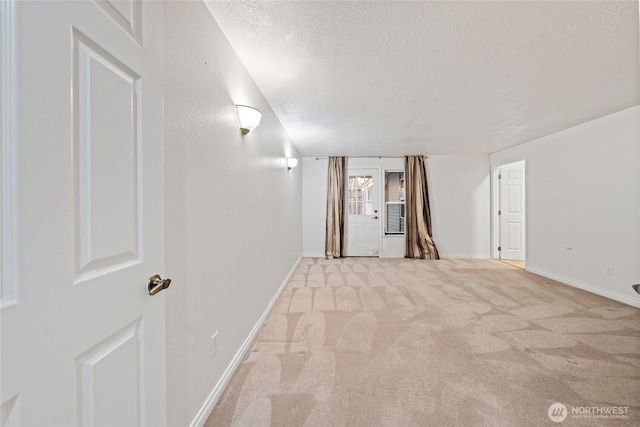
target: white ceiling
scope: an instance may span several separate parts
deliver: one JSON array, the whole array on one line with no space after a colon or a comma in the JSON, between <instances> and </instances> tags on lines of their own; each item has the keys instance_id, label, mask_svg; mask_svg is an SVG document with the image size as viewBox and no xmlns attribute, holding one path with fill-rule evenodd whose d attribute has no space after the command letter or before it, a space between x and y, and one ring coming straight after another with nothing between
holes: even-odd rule
<instances>
[{"instance_id":1,"label":"white ceiling","mask_svg":"<svg viewBox=\"0 0 640 427\"><path fill-rule=\"evenodd\" d=\"M637 1L537 1L531 2L373 1L318 2L206 1L209 9L303 156L345 155L350 156L400 156L408 154L456 154L489 153L527 141L639 104L639 17Z\"/></svg>"}]
</instances>

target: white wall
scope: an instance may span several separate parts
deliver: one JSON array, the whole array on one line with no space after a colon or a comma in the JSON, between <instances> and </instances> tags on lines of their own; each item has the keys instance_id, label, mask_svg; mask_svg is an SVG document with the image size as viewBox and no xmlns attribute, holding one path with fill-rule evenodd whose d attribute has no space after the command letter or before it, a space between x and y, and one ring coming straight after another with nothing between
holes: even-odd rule
<instances>
[{"instance_id":1,"label":"white wall","mask_svg":"<svg viewBox=\"0 0 640 427\"><path fill-rule=\"evenodd\" d=\"M485 155L443 156L429 156L428 161L433 237L441 257L446 258L490 258L490 167L489 156Z\"/></svg>"},{"instance_id":2,"label":"white wall","mask_svg":"<svg viewBox=\"0 0 640 427\"><path fill-rule=\"evenodd\" d=\"M325 230L326 208L327 174L328 159L303 158L302 163L302 201L303 253L305 257L325 257Z\"/></svg>"},{"instance_id":3,"label":"white wall","mask_svg":"<svg viewBox=\"0 0 640 427\"><path fill-rule=\"evenodd\" d=\"M466 155L464 156L429 156L427 162L429 175L432 221L434 239L442 257L488 258L490 246L490 169L489 155ZM326 207L326 183L327 159L304 158L303 163L303 252L305 256L324 256L325 211ZM378 167L382 169L404 169L403 159L350 158L348 167ZM402 237L386 236L382 240L382 256L389 257L403 256L404 242Z\"/></svg>"},{"instance_id":4,"label":"white wall","mask_svg":"<svg viewBox=\"0 0 640 427\"><path fill-rule=\"evenodd\" d=\"M517 158L525 157L527 161L527 197L528 225L527 270L625 302L640 306L640 300L630 285L640 282L639 196L640 176L639 152L640 148L639 115L640 106L632 108L493 154L490 161L495 165ZM613 275L606 275L607 266L613 266Z\"/></svg>"},{"instance_id":5,"label":"white wall","mask_svg":"<svg viewBox=\"0 0 640 427\"><path fill-rule=\"evenodd\" d=\"M203 2L166 2L165 7L165 63L166 275L174 280L166 293L167 305L168 420L171 426L185 426L190 424L215 387L301 255L302 246L301 187L301 167L288 172L283 158L288 155L300 156ZM263 112L262 125L242 138L234 116L234 103L253 105ZM214 357L210 352L210 336L218 330L218 352Z\"/></svg>"}]
</instances>

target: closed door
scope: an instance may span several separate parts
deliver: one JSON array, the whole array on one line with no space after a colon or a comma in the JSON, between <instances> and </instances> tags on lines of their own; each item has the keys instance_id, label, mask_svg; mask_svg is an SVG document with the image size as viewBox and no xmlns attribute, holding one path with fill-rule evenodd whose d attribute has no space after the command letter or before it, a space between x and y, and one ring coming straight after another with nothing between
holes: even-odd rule
<instances>
[{"instance_id":1,"label":"closed door","mask_svg":"<svg viewBox=\"0 0 640 427\"><path fill-rule=\"evenodd\" d=\"M525 260L525 165L524 161L521 161L501 166L499 171L500 189L500 206L499 210L500 224L500 259L511 260Z\"/></svg>"},{"instance_id":2,"label":"closed door","mask_svg":"<svg viewBox=\"0 0 640 427\"><path fill-rule=\"evenodd\" d=\"M39 426L161 426L166 424L165 357L165 298L170 289L151 297L146 285L150 276L163 272L163 227L162 2L98 1L2 2L3 186L3 241L3 254L12 253L2 265L2 385L1 418L4 425ZM7 92L16 96L4 103Z\"/></svg>"},{"instance_id":3,"label":"closed door","mask_svg":"<svg viewBox=\"0 0 640 427\"><path fill-rule=\"evenodd\" d=\"M350 169L348 183L348 224L347 233L348 239L347 256L379 256L379 236L380 235L378 173L378 169Z\"/></svg>"}]
</instances>

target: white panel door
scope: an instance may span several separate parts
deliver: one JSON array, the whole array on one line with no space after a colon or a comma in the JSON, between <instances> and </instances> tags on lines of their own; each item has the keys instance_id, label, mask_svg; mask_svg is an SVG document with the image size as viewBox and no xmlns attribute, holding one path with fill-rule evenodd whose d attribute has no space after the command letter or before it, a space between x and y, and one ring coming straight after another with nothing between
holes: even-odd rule
<instances>
[{"instance_id":1,"label":"white panel door","mask_svg":"<svg viewBox=\"0 0 640 427\"><path fill-rule=\"evenodd\" d=\"M508 260L525 260L525 164L523 160L518 162L501 166L499 171L500 177L500 258Z\"/></svg>"},{"instance_id":2,"label":"white panel door","mask_svg":"<svg viewBox=\"0 0 640 427\"><path fill-rule=\"evenodd\" d=\"M14 277L13 283L2 282L2 289L13 289L11 301L2 301L2 361L1 420L23 426L161 426L166 424L165 345L165 298L171 289L151 297L146 286L150 276L163 273L163 226L162 2L97 1L20 1L3 4L3 17L2 38L13 41L13 47L3 49L2 72L3 91L11 87L17 94L12 105L3 103L2 121L15 129L8 139L3 131L3 153L13 151L12 173L16 179L2 190L15 195L15 205L2 204L3 216L3 230L14 230L17 249L10 265L3 263L2 278Z\"/></svg>"},{"instance_id":3,"label":"white panel door","mask_svg":"<svg viewBox=\"0 0 640 427\"><path fill-rule=\"evenodd\" d=\"M348 190L348 199L347 256L379 256L380 215L379 210L379 181L378 169L349 169Z\"/></svg>"}]
</instances>

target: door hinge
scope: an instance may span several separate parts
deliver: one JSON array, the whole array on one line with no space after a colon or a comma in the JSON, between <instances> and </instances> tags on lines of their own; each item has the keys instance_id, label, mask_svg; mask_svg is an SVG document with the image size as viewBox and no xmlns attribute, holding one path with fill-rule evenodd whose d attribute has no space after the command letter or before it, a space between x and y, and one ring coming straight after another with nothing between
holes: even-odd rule
<instances>
[{"instance_id":1,"label":"door hinge","mask_svg":"<svg viewBox=\"0 0 640 427\"><path fill-rule=\"evenodd\" d=\"M498 251L501 251L501 246L499 246L498 249Z\"/></svg>"},{"instance_id":2,"label":"door hinge","mask_svg":"<svg viewBox=\"0 0 640 427\"><path fill-rule=\"evenodd\" d=\"M499 210L498 213L498 215L501 215L501 210Z\"/></svg>"},{"instance_id":3,"label":"door hinge","mask_svg":"<svg viewBox=\"0 0 640 427\"><path fill-rule=\"evenodd\" d=\"M498 179L501 179L501 174L499 174L498 177Z\"/></svg>"}]
</instances>

